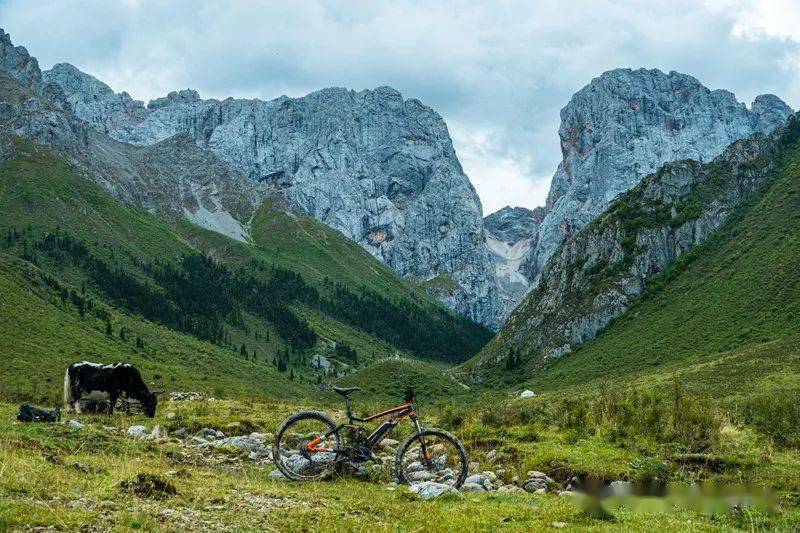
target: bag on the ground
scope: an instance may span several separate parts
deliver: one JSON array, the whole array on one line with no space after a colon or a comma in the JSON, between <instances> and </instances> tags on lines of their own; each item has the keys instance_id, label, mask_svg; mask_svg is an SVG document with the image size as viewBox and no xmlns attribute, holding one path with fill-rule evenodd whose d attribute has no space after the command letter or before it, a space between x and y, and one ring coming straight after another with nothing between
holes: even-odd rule
<instances>
[{"instance_id":1,"label":"bag on the ground","mask_svg":"<svg viewBox=\"0 0 800 533\"><path fill-rule=\"evenodd\" d=\"M60 419L60 409L56 408L52 410L48 410L32 406L28 404L22 404L19 409L17 420L21 422L58 422Z\"/></svg>"}]
</instances>

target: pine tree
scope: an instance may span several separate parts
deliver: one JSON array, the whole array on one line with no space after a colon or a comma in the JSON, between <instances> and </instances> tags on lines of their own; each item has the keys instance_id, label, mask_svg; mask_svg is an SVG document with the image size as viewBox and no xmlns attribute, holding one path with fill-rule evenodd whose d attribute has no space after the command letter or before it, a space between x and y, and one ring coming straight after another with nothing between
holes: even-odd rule
<instances>
[{"instance_id":1,"label":"pine tree","mask_svg":"<svg viewBox=\"0 0 800 533\"><path fill-rule=\"evenodd\" d=\"M110 321L107 320L106 325L106 333L108 336L112 336L113 334L112 326L110 322Z\"/></svg>"},{"instance_id":2,"label":"pine tree","mask_svg":"<svg viewBox=\"0 0 800 533\"><path fill-rule=\"evenodd\" d=\"M243 343L240 350L240 355L244 357L247 357L248 353L247 355L246 345Z\"/></svg>"},{"instance_id":3,"label":"pine tree","mask_svg":"<svg viewBox=\"0 0 800 533\"><path fill-rule=\"evenodd\" d=\"M294 376L293 369L290 369L289 380L292 381L294 380Z\"/></svg>"}]
</instances>

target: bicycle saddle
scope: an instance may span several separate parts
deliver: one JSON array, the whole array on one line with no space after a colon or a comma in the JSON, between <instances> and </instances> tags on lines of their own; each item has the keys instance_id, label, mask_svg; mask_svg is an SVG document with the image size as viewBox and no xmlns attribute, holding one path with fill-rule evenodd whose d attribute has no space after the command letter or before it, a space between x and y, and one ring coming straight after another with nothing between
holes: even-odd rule
<instances>
[{"instance_id":1,"label":"bicycle saddle","mask_svg":"<svg viewBox=\"0 0 800 533\"><path fill-rule=\"evenodd\" d=\"M332 387L332 390L344 396L346 396L354 392L359 391L362 389L358 387Z\"/></svg>"}]
</instances>

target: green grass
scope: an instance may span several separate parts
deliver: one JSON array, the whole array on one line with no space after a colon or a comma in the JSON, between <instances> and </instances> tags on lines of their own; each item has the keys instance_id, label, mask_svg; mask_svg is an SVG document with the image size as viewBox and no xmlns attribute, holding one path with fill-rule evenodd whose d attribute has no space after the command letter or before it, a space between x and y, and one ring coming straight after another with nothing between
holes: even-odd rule
<instances>
[{"instance_id":1,"label":"green grass","mask_svg":"<svg viewBox=\"0 0 800 533\"><path fill-rule=\"evenodd\" d=\"M311 383L290 382L270 364L242 360L236 352L176 332L133 316L112 311L113 336L105 335L105 322L88 314L82 318L71 304L65 304L43 284L40 271L28 262L0 253L0 351L3 363L0 367L0 398L56 404L60 402L64 371L69 364L83 359L103 362L126 361L137 365L154 387L172 390L200 390L224 396L279 397L303 397L311 391ZM116 333L123 324L130 332L124 342ZM134 340L138 336L145 340L145 349L137 349Z\"/></svg>"},{"instance_id":2,"label":"green grass","mask_svg":"<svg viewBox=\"0 0 800 533\"><path fill-rule=\"evenodd\" d=\"M89 426L80 430L58 425L12 424L15 407L0 403L0 530L16 530L48 525L60 529L101 528L109 531L210 529L291 531L319 529L320 524L333 531L451 531L455 530L552 531L554 522L564 522L570 530L593 531L729 531L754 528L791 530L797 527L800 516L794 508L782 507L775 516L753 511L711 515L682 510L651 513L617 509L613 521L588 518L569 498L526 494L484 494L426 502L419 501L400 487L392 491L377 483L344 479L315 483L291 483L269 480L266 475L273 467L253 464L234 451L194 452L173 442L155 443L138 441L122 436L119 431L134 423L217 427L229 431L272 431L279 420L294 408L287 405L233 402L166 402L155 421L119 415L80 417ZM586 444L565 445L555 436L544 435L535 444L520 437L504 436L508 450L517 450L525 458L524 467L533 466L555 474L557 469L548 465L612 465L612 469L622 468L637 453ZM158 476L172 483L177 493L158 500L126 491L124 483L143 473ZM485 451L472 431L462 430L472 458L480 458ZM117 432L106 431L101 425L117 427Z\"/></svg>"}]
</instances>

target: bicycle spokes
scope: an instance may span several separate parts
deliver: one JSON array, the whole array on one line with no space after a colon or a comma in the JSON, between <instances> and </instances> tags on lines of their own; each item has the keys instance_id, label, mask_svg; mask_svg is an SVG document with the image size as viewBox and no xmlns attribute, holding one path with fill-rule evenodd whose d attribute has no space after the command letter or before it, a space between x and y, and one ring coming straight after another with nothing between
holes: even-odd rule
<instances>
[{"instance_id":1,"label":"bicycle spokes","mask_svg":"<svg viewBox=\"0 0 800 533\"><path fill-rule=\"evenodd\" d=\"M438 438L434 436L420 436L417 440L413 441L403 454L400 466L403 470L403 477L410 483L426 481L435 481L440 483L455 484L458 477L461 461L461 457L458 450L453 443L446 439Z\"/></svg>"}]
</instances>

